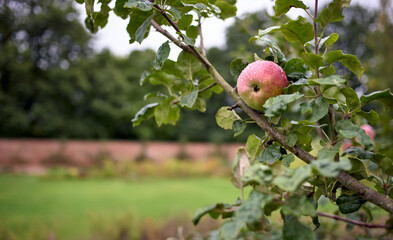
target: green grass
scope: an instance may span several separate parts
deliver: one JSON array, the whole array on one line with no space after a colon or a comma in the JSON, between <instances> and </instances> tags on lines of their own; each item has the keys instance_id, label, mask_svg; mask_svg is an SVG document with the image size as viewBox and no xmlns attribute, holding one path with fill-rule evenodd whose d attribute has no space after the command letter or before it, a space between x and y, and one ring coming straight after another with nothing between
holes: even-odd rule
<instances>
[{"instance_id":1,"label":"green grass","mask_svg":"<svg viewBox=\"0 0 393 240\"><path fill-rule=\"evenodd\" d=\"M26 234L40 228L53 230L56 236L63 236L59 239L75 239L79 237L88 236L92 216L99 216L105 218L111 218L131 212L140 219L148 217L159 219L163 219L169 216L186 212L191 214L198 208L216 202L234 202L239 195L239 191L231 185L229 179L215 178L171 179L151 179L143 181L128 181L116 179L104 180L42 180L36 177L0 175L0 225L3 229L12 230L16 236Z\"/></svg>"}]
</instances>

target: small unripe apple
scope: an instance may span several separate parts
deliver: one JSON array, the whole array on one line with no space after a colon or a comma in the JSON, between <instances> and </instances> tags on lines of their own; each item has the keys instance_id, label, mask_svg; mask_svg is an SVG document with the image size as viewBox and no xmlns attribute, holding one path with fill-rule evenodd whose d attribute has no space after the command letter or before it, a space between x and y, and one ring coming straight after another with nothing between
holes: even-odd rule
<instances>
[{"instance_id":1,"label":"small unripe apple","mask_svg":"<svg viewBox=\"0 0 393 240\"><path fill-rule=\"evenodd\" d=\"M257 110L263 110L263 105L269 98L277 96L282 94L283 88L287 87L289 83L285 73L283 69L275 63L270 61L263 61L259 60L250 64L243 70L239 76L237 83L237 89L239 95L246 104L250 107Z\"/></svg>"}]
</instances>

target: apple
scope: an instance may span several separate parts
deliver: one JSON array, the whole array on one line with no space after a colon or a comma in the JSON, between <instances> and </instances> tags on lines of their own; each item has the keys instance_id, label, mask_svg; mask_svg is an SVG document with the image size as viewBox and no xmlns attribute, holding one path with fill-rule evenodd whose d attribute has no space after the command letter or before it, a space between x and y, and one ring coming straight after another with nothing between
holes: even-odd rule
<instances>
[{"instance_id":1,"label":"apple","mask_svg":"<svg viewBox=\"0 0 393 240\"><path fill-rule=\"evenodd\" d=\"M270 61L265 61L259 60L250 64L243 70L239 76L237 83L237 87L238 93L242 100L250 107L256 110L263 110L263 105L269 98L277 96L282 94L283 88L287 87L289 83L284 70L280 66L275 63Z\"/></svg>"},{"instance_id":2,"label":"apple","mask_svg":"<svg viewBox=\"0 0 393 240\"><path fill-rule=\"evenodd\" d=\"M365 124L359 127L362 128L365 132L368 136L369 135L372 141L375 142L374 140L376 133L375 135L375 131L372 126L368 124Z\"/></svg>"}]
</instances>

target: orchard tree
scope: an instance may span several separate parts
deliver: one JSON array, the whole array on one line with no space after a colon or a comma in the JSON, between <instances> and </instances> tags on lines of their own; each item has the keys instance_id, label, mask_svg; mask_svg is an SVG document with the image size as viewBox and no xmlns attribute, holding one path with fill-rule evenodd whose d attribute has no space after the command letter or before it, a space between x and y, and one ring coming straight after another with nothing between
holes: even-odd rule
<instances>
[{"instance_id":1,"label":"orchard tree","mask_svg":"<svg viewBox=\"0 0 393 240\"><path fill-rule=\"evenodd\" d=\"M217 110L216 119L219 126L233 132L234 136L240 135L248 125L256 124L263 130L264 136L258 131L248 137L244 148L239 148L234 162L232 183L241 191L241 198L233 204L219 203L199 209L192 220L196 225L206 213L214 218L221 217L227 219L217 233L220 239L270 238L299 239L314 239L314 230L303 219L308 216L317 229L320 225L319 217L327 217L368 228L381 228L392 231L393 197L393 166L391 158L378 152L378 147L360 126L366 123L376 125L379 121L379 114L373 110L367 113L363 107L374 101L382 101L388 111L392 106L393 94L387 89L359 97L344 77L336 74L334 64L342 64L359 78L363 75L364 70L357 56L332 48L340 36L336 33L325 36L327 24L343 20L342 10L350 5L350 0L334 0L318 12L318 1L312 6L307 6L300 0L275 0L275 17L281 17L292 8L303 9L307 18L299 15L295 20L284 18L287 22L260 30L256 36L251 36L250 41L257 41L264 50L262 56L255 54L255 62L271 61L274 68L267 70L262 67L247 67L248 63L242 58L234 59L228 67L234 80L242 79L236 87L229 84L230 80L222 77L206 56L201 28L203 20L209 18L225 19L236 15L236 0L116 0L113 9L109 6L111 0L101 0L100 11L95 11L94 0L76 0L86 5L87 17L84 23L93 33L106 26L110 10L121 17L130 21L127 30L130 36L130 43L142 43L153 29L169 39L161 45L152 64L152 70L142 75L140 84L162 85L163 89L159 94L153 93L160 100L142 108L132 120L134 126L140 125L144 120L154 117L158 125L176 124L182 109L190 109L203 112L207 108L205 99L224 91L234 102L234 106L223 106ZM318 203L322 196L330 200L342 214L366 212L368 217L362 221L318 211ZM269 219L274 211L279 211L283 220L282 232L278 236L271 233ZM238 93L242 84L249 84L254 92L275 92L267 99L260 100L257 93L254 99ZM388 221L384 224L374 224L370 207L376 207L384 211ZM284 37L287 42L286 48L296 49L296 56L285 55L289 50L279 48L277 35ZM170 42L183 50L175 61L169 60ZM297 109L302 114L296 119L288 119L286 113L290 109ZM289 80L284 89L276 84L276 78ZM306 164L295 168L293 163L297 157ZM342 143L351 140L353 145L343 150ZM251 83L243 79L257 79L262 85ZM244 196L244 187L251 188L249 196ZM238 111L245 113L247 117L240 117ZM315 133L319 133L319 138L314 137Z\"/></svg>"}]
</instances>

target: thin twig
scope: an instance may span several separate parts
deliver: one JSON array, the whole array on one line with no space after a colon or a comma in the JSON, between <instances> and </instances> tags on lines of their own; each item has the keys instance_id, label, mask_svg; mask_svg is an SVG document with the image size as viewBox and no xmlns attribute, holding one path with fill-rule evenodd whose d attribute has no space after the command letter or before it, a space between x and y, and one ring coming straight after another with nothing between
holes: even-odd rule
<instances>
[{"instance_id":1,"label":"thin twig","mask_svg":"<svg viewBox=\"0 0 393 240\"><path fill-rule=\"evenodd\" d=\"M202 26L201 22L202 18L200 17L199 16L198 27L200 39L200 48L203 56L206 56L206 50L204 46L204 40L202 32Z\"/></svg>"},{"instance_id":2,"label":"thin twig","mask_svg":"<svg viewBox=\"0 0 393 240\"><path fill-rule=\"evenodd\" d=\"M174 21L172 21L170 17L166 14L165 10L160 7L160 6L156 4L152 6L157 9L161 14L171 25L173 27L183 40L184 40L184 36L182 34L180 29Z\"/></svg>"},{"instance_id":3,"label":"thin twig","mask_svg":"<svg viewBox=\"0 0 393 240\"><path fill-rule=\"evenodd\" d=\"M336 215L321 212L317 212L317 215L330 218L337 220L347 222L356 225L368 228L378 228L393 229L393 227L392 225L388 225L374 224L364 222L350 219L346 218Z\"/></svg>"},{"instance_id":4,"label":"thin twig","mask_svg":"<svg viewBox=\"0 0 393 240\"><path fill-rule=\"evenodd\" d=\"M329 117L330 123L330 129L331 133L332 145L333 147L336 143L336 141L337 133L335 129L336 122L335 117L335 112L332 104L330 104L328 110Z\"/></svg>"}]
</instances>

